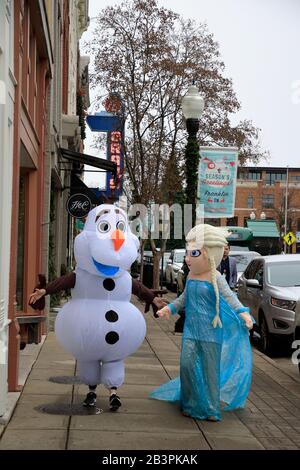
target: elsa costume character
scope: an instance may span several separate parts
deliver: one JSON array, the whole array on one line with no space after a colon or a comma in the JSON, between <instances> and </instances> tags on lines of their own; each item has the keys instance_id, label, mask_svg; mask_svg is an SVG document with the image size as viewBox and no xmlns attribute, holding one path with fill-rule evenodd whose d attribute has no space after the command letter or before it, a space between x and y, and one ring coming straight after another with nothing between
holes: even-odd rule
<instances>
[{"instance_id":1,"label":"elsa costume character","mask_svg":"<svg viewBox=\"0 0 300 470\"><path fill-rule=\"evenodd\" d=\"M252 356L249 338L249 330L253 325L252 318L249 313L249 309L243 306L229 287L224 277L219 274L216 269L222 259L224 248L227 244L226 237L229 233L223 229L205 224L198 224L186 236L187 244L186 262L190 270L185 289L182 295L173 302L159 311L159 316L169 318L170 313L175 314L185 306L186 316L182 339L182 345L180 361L180 376L159 387L150 394L151 398L174 402L179 401L181 410L184 415L204 420L217 421L221 420L221 406L225 410L231 410L244 407L251 383L252 365Z\"/></svg>"}]
</instances>

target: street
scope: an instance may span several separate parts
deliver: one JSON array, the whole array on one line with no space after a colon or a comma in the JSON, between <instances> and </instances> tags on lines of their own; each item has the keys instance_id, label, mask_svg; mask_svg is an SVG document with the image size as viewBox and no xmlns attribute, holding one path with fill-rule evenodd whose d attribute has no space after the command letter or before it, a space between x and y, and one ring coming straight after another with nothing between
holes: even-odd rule
<instances>
[{"instance_id":1,"label":"street","mask_svg":"<svg viewBox=\"0 0 300 470\"><path fill-rule=\"evenodd\" d=\"M290 353L282 348L281 348L279 344L278 351L271 358L280 368L293 377L298 378L300 377L300 375L298 365L293 364L292 361L291 356L293 352L293 351ZM259 340L259 336L255 334L255 335L251 342L254 349L255 349L260 352Z\"/></svg>"}]
</instances>

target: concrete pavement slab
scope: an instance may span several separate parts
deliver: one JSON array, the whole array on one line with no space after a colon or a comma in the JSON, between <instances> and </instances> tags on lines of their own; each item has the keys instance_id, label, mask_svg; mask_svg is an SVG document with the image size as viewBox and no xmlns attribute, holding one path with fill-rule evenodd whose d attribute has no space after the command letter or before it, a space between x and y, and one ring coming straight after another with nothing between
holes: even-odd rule
<instances>
[{"instance_id":1,"label":"concrete pavement slab","mask_svg":"<svg viewBox=\"0 0 300 470\"><path fill-rule=\"evenodd\" d=\"M17 403L22 393L18 392L10 392L8 395L6 406L6 410L4 414L0 418L0 424L6 425L9 421L13 413Z\"/></svg>"},{"instance_id":2,"label":"concrete pavement slab","mask_svg":"<svg viewBox=\"0 0 300 470\"><path fill-rule=\"evenodd\" d=\"M31 380L30 378L27 382L23 390L23 395L72 395L73 386L68 384L62 384L48 381L38 380Z\"/></svg>"},{"instance_id":3,"label":"concrete pavement slab","mask_svg":"<svg viewBox=\"0 0 300 470\"><path fill-rule=\"evenodd\" d=\"M161 366L161 364L156 356L153 353L152 357L145 357L141 358L137 356L131 356L125 359L125 366L133 364L134 366L138 366L153 365Z\"/></svg>"},{"instance_id":4,"label":"concrete pavement slab","mask_svg":"<svg viewBox=\"0 0 300 470\"><path fill-rule=\"evenodd\" d=\"M68 429L69 417L67 416L47 414L35 408L48 404L67 404L71 403L71 396L59 395L61 396L45 395L24 395L15 410L12 418L9 424L9 429L21 429L26 430L45 429Z\"/></svg>"},{"instance_id":5,"label":"concrete pavement slab","mask_svg":"<svg viewBox=\"0 0 300 470\"><path fill-rule=\"evenodd\" d=\"M252 435L251 431L231 412L223 412L222 417L222 421L216 422L211 422L200 420L196 420L199 427L204 434L208 433L224 435L237 437L241 436L246 437L251 437Z\"/></svg>"},{"instance_id":6,"label":"concrete pavement slab","mask_svg":"<svg viewBox=\"0 0 300 470\"><path fill-rule=\"evenodd\" d=\"M299 449L299 445L298 447L297 445L292 443L289 439L285 438L277 438L271 437L273 438L261 438L259 439L260 443L264 446L265 449L270 450L295 450Z\"/></svg>"},{"instance_id":7,"label":"concrete pavement slab","mask_svg":"<svg viewBox=\"0 0 300 470\"><path fill-rule=\"evenodd\" d=\"M180 357L178 353L178 357L174 356L174 354L172 355L167 355L159 354L158 352L157 357L162 365L163 366L165 367L170 366L179 366Z\"/></svg>"},{"instance_id":8,"label":"concrete pavement slab","mask_svg":"<svg viewBox=\"0 0 300 470\"><path fill-rule=\"evenodd\" d=\"M57 429L53 430L45 429L37 429L24 430L9 429L5 433L0 442L0 450L64 450L67 437L67 430L61 430ZM26 439L24 435L26 431Z\"/></svg>"},{"instance_id":9,"label":"concrete pavement slab","mask_svg":"<svg viewBox=\"0 0 300 470\"><path fill-rule=\"evenodd\" d=\"M59 353L54 350L55 349L48 351L41 350L43 351L40 353L39 360L41 360L43 362L51 362L55 356L56 361L57 360L68 361L74 359L72 356L65 352L61 352Z\"/></svg>"},{"instance_id":10,"label":"concrete pavement slab","mask_svg":"<svg viewBox=\"0 0 300 470\"><path fill-rule=\"evenodd\" d=\"M171 379L173 379L179 376L180 372L180 368L177 364L177 366L173 365L165 365L165 369L168 375Z\"/></svg>"},{"instance_id":11,"label":"concrete pavement slab","mask_svg":"<svg viewBox=\"0 0 300 470\"><path fill-rule=\"evenodd\" d=\"M29 380L49 380L50 377L55 376L60 376L58 375L65 376L73 376L75 372L71 369L64 369L56 368L58 369L48 368L42 368L36 367L38 368L33 368L30 375Z\"/></svg>"},{"instance_id":12,"label":"concrete pavement slab","mask_svg":"<svg viewBox=\"0 0 300 470\"><path fill-rule=\"evenodd\" d=\"M179 412L177 414L154 414L122 413L122 411L115 413L105 410L102 414L93 416L73 416L71 419L70 429L75 430L97 430L105 432L108 431L115 431L117 432L121 430L125 432L129 431L133 432L148 432L164 434L175 433L181 432L179 434L192 433L199 434L199 429L194 420L181 416Z\"/></svg>"},{"instance_id":13,"label":"concrete pavement slab","mask_svg":"<svg viewBox=\"0 0 300 470\"><path fill-rule=\"evenodd\" d=\"M205 437L213 450L264 450L264 446L254 437L234 436L228 436L228 434L223 435L219 434L209 433L205 433Z\"/></svg>"},{"instance_id":14,"label":"concrete pavement slab","mask_svg":"<svg viewBox=\"0 0 300 470\"><path fill-rule=\"evenodd\" d=\"M76 364L74 359L70 360L71 359L60 359L62 360L54 359L50 360L40 360L35 363L33 368L36 369L42 369L40 368L47 369L69 369L74 371L75 370L75 366Z\"/></svg>"},{"instance_id":15,"label":"concrete pavement slab","mask_svg":"<svg viewBox=\"0 0 300 470\"><path fill-rule=\"evenodd\" d=\"M190 434L186 433L182 434L170 434L147 432L113 432L111 431L103 433L102 431L83 431L71 430L69 436L68 445L68 449L73 450L87 449L90 450L152 450L176 450L180 449L191 450L209 450L210 447L202 434Z\"/></svg>"},{"instance_id":16,"label":"concrete pavement slab","mask_svg":"<svg viewBox=\"0 0 300 470\"><path fill-rule=\"evenodd\" d=\"M125 378L125 384L150 384L154 386L157 386L163 383L168 381L170 379L166 372L162 369L153 371L154 370L145 370L141 368L140 370L136 370L135 372L131 371L126 371Z\"/></svg>"}]
</instances>

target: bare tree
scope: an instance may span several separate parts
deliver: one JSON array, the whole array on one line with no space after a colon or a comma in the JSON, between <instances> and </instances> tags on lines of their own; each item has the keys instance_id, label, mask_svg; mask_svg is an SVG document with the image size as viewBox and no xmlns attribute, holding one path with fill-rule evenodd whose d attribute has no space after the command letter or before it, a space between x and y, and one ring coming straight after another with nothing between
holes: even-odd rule
<instances>
[{"instance_id":1,"label":"bare tree","mask_svg":"<svg viewBox=\"0 0 300 470\"><path fill-rule=\"evenodd\" d=\"M92 85L109 93L116 92L121 94L125 102L127 119L126 126L125 163L126 167L127 189L131 202L147 204L152 202L173 204L178 192L182 190L183 178L183 151L186 141L186 134L181 109L181 100L189 85L194 80L205 99L205 107L200 123L199 140L202 145L214 144L239 146L241 163L250 160L256 162L262 156L258 144L258 131L249 120L239 122L235 127L231 124L230 115L235 113L241 108L233 90L232 81L224 76L224 64L220 59L218 45L208 31L206 25L182 18L172 11L159 7L156 0L126 0L120 5L103 9L99 16L93 40L89 43L89 52L94 58L94 71L91 75ZM165 242L162 242L160 254L156 250L157 242L151 238L151 246L154 256L154 287L158 286L160 257L165 249Z\"/></svg>"}]
</instances>

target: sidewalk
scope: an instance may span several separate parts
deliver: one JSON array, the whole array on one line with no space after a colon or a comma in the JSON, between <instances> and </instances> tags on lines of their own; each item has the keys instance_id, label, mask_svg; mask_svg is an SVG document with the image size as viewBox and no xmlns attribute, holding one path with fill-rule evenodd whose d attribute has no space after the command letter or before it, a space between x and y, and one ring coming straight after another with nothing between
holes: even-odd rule
<instances>
[{"instance_id":1,"label":"sidewalk","mask_svg":"<svg viewBox=\"0 0 300 470\"><path fill-rule=\"evenodd\" d=\"M254 360L253 383L247 407L236 412L224 413L222 422L214 423L182 417L176 405L149 399L148 393L162 383L178 375L181 336L173 335L173 320L155 320L150 312L146 316L147 324L147 337L139 351L126 360L126 374L125 383L119 390L123 405L117 413L111 413L108 409L108 395L104 388L98 388L98 406L104 410L99 415L92 415L80 405L86 393L86 387L75 383L75 361L57 344L54 333L49 333L29 376L9 424L0 431L0 449L120 449L175 450L204 449L300 449L300 379L287 375L274 361L253 350ZM142 306L134 297L134 302L143 310ZM56 383L62 381L69 383Z\"/></svg>"}]
</instances>

